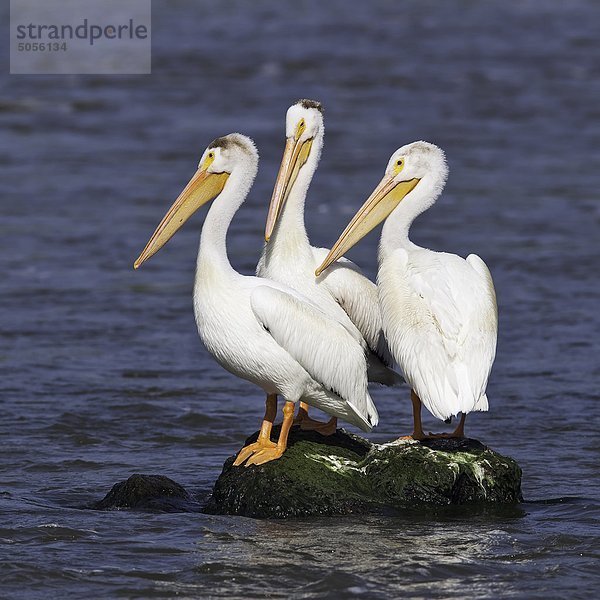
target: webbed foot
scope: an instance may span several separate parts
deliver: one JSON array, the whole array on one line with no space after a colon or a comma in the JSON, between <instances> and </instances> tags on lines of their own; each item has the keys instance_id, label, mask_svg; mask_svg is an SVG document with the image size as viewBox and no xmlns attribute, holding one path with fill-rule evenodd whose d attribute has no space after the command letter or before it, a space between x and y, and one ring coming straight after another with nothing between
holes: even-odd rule
<instances>
[{"instance_id":1,"label":"webbed foot","mask_svg":"<svg viewBox=\"0 0 600 600\"><path fill-rule=\"evenodd\" d=\"M235 461L234 460L233 466L239 466L243 464L246 460L253 457L264 450L268 450L276 447L275 443L269 440L260 440L242 448L238 454ZM249 463L245 465L248 466Z\"/></svg>"},{"instance_id":2,"label":"webbed foot","mask_svg":"<svg viewBox=\"0 0 600 600\"><path fill-rule=\"evenodd\" d=\"M315 431L324 436L333 435L337 429L337 417L331 417L328 422L324 422L311 418L308 413L308 405L301 402L299 410L297 415L293 422L294 425L299 425L302 430L307 431Z\"/></svg>"},{"instance_id":3,"label":"webbed foot","mask_svg":"<svg viewBox=\"0 0 600 600\"><path fill-rule=\"evenodd\" d=\"M245 465L247 467L251 465L261 465L276 459L280 458L284 453L285 449L274 445L274 447L265 448L253 454L248 460Z\"/></svg>"}]
</instances>

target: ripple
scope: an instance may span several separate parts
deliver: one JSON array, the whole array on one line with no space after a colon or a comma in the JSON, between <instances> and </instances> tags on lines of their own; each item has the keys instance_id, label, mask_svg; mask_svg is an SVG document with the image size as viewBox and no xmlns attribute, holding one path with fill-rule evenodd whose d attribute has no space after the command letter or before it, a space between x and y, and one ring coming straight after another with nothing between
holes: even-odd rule
<instances>
[{"instance_id":1,"label":"ripple","mask_svg":"<svg viewBox=\"0 0 600 600\"><path fill-rule=\"evenodd\" d=\"M553 598L588 599L597 586L597 519L600 512L597 451L600 398L597 388L600 289L597 282L598 177L597 94L597 2L485 2L457 11L453 3L391 2L348 2L239 3L230 11L217 4L184 1L154 4L153 74L147 77L73 76L57 82L56 76L16 77L0 72L0 124L6 137L0 154L2 206L0 267L1 487L2 596L8 598L248 598ZM207 494L226 460L260 424L265 406L262 391L219 368L199 343L192 307L193 272L202 212L144 269L134 273L130 264L190 173L206 141L233 129L249 132L261 150L261 168L249 199L233 222L227 245L233 265L251 274L261 251L265 215L282 150L284 109L297 96L316 96L326 104L327 143L306 204L306 225L314 244L329 246L368 193L393 149L412 139L431 139L445 148L452 171L440 202L413 224L414 240L429 248L483 256L494 274L500 310L500 341L489 387L490 413L469 415L469 432L521 463L526 502L516 507L463 506L357 518L265 522L197 514L101 513L71 508L102 497L113 483L135 472L165 473ZM382 422L371 438L382 443L409 431L411 416L407 390L372 389ZM349 254L373 277L376 267L377 235L370 235ZM427 428L437 423L425 414Z\"/></svg>"}]
</instances>

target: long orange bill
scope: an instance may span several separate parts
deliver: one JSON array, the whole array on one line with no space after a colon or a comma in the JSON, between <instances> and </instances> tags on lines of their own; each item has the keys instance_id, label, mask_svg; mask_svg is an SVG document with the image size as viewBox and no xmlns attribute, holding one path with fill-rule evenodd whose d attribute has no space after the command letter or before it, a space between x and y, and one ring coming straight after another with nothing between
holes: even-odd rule
<instances>
[{"instance_id":1,"label":"long orange bill","mask_svg":"<svg viewBox=\"0 0 600 600\"><path fill-rule=\"evenodd\" d=\"M386 175L356 214L331 249L325 260L315 271L315 275L319 276L324 270L341 257L352 247L380 223L385 220L407 194L413 190L420 180L415 178L407 181L396 182L394 177Z\"/></svg>"},{"instance_id":2,"label":"long orange bill","mask_svg":"<svg viewBox=\"0 0 600 600\"><path fill-rule=\"evenodd\" d=\"M133 265L135 269L139 268L145 261L161 249L198 208L216 197L222 190L229 176L229 173L211 173L199 169L189 182L168 211L156 229L142 252Z\"/></svg>"},{"instance_id":3,"label":"long orange bill","mask_svg":"<svg viewBox=\"0 0 600 600\"><path fill-rule=\"evenodd\" d=\"M265 231L265 241L269 241L278 218L287 199L292 187L296 180L301 167L306 163L312 147L312 139L301 141L294 138L288 138L286 144L282 160L275 185L268 213Z\"/></svg>"}]
</instances>

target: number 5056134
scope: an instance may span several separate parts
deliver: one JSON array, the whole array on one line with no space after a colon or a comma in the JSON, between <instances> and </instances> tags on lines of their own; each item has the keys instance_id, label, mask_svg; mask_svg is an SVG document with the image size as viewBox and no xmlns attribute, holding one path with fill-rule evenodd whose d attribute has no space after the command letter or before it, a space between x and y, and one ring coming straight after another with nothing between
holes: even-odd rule
<instances>
[{"instance_id":1,"label":"number 5056134","mask_svg":"<svg viewBox=\"0 0 600 600\"><path fill-rule=\"evenodd\" d=\"M18 51L35 52L42 52L63 51L67 51L67 46L66 42L18 42Z\"/></svg>"}]
</instances>

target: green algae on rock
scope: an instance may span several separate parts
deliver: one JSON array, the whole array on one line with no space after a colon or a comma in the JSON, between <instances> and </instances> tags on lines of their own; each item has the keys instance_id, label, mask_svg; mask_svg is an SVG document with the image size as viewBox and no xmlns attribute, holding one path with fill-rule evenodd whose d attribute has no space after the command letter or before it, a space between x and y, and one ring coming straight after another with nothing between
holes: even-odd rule
<instances>
[{"instance_id":1,"label":"green algae on rock","mask_svg":"<svg viewBox=\"0 0 600 600\"><path fill-rule=\"evenodd\" d=\"M227 460L204 511L215 514L240 515L257 518L280 518L379 512L388 510L473 503L515 503L521 500L521 470L516 462L495 452L476 440L468 439L429 439L422 442L402 440L382 445L373 444L361 437L339 430L332 436L324 437L314 432L305 432L296 427L290 432L288 449L280 459L259 466L233 467L234 456ZM257 432L246 443L256 441Z\"/></svg>"}]
</instances>

